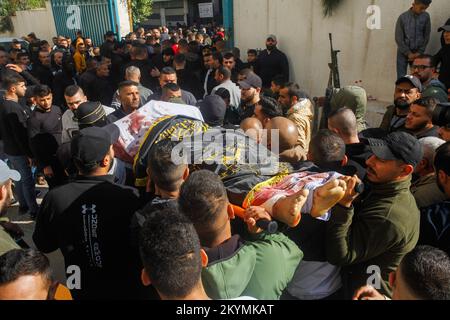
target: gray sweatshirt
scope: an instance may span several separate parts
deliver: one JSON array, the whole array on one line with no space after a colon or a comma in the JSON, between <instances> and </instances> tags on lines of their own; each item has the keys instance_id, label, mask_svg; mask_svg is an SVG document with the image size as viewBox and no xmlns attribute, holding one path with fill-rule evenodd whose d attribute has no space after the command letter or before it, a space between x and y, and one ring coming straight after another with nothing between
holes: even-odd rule
<instances>
[{"instance_id":1,"label":"gray sweatshirt","mask_svg":"<svg viewBox=\"0 0 450 320\"><path fill-rule=\"evenodd\" d=\"M396 26L395 37L399 52L406 56L410 53L415 52L424 53L429 42L431 30L431 21L429 13L425 12L417 16L411 9L399 16Z\"/></svg>"}]
</instances>

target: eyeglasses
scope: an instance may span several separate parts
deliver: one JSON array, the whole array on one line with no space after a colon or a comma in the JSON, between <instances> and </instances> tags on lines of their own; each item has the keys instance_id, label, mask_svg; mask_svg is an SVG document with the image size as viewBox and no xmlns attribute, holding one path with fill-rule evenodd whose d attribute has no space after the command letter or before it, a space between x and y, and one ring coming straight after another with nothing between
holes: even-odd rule
<instances>
[{"instance_id":1,"label":"eyeglasses","mask_svg":"<svg viewBox=\"0 0 450 320\"><path fill-rule=\"evenodd\" d=\"M422 71L428 68L431 68L431 66L421 65L412 65L411 68L412 70L416 70L417 69Z\"/></svg>"}]
</instances>

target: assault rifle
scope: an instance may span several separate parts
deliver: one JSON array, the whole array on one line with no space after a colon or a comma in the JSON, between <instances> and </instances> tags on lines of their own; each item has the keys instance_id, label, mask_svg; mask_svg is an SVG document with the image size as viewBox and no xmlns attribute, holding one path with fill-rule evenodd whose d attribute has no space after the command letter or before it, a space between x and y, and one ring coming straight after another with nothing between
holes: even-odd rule
<instances>
[{"instance_id":1,"label":"assault rifle","mask_svg":"<svg viewBox=\"0 0 450 320\"><path fill-rule=\"evenodd\" d=\"M314 98L315 106L315 113L316 115L314 123L314 133L319 129L327 128L327 122L328 116L330 112L330 103L333 93L334 89L338 89L341 88L339 68L338 61L338 54L342 51L338 50L335 50L333 44L333 38L331 33L329 33L329 37L331 50L331 61L328 65L330 70L328 85L326 90L325 97L321 98ZM320 122L319 121L319 107L323 107Z\"/></svg>"}]
</instances>

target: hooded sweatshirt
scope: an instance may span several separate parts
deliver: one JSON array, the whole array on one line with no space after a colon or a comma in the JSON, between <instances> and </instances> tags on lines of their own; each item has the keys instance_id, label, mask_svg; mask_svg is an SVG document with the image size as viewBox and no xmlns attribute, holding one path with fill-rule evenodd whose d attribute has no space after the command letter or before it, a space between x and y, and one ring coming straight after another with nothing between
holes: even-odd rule
<instances>
[{"instance_id":1,"label":"hooded sweatshirt","mask_svg":"<svg viewBox=\"0 0 450 320\"><path fill-rule=\"evenodd\" d=\"M450 88L450 44L448 44L443 46L439 52L434 56L434 59L436 64L440 64L440 73L439 80L448 88Z\"/></svg>"}]
</instances>

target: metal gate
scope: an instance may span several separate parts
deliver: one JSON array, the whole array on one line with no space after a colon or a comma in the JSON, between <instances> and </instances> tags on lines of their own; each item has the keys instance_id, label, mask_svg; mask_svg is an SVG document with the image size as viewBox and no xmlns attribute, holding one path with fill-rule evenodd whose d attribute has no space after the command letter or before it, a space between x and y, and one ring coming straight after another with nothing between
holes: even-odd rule
<instances>
[{"instance_id":1,"label":"metal gate","mask_svg":"<svg viewBox=\"0 0 450 320\"><path fill-rule=\"evenodd\" d=\"M114 0L51 0L53 14L58 35L62 35L74 39L77 31L81 29L83 36L91 38L95 46L100 46L103 42L103 35L108 31L112 31L116 32L115 25L117 26L115 4Z\"/></svg>"}]
</instances>

